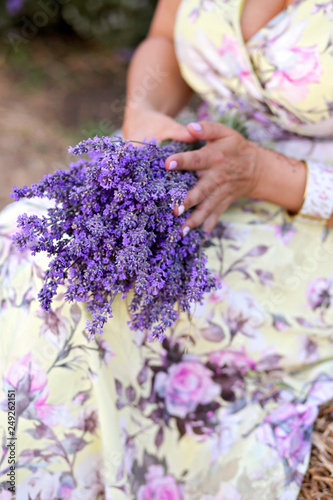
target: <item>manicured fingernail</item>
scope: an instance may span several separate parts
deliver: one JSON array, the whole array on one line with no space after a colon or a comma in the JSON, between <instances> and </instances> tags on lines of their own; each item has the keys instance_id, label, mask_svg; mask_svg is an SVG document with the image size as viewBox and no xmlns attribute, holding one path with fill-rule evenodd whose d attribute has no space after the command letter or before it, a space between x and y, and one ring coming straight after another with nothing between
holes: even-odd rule
<instances>
[{"instance_id":1,"label":"manicured fingernail","mask_svg":"<svg viewBox=\"0 0 333 500\"><path fill-rule=\"evenodd\" d=\"M169 165L169 169L168 167L169 170L173 170L177 168L177 161L173 160L172 160Z\"/></svg>"},{"instance_id":2,"label":"manicured fingernail","mask_svg":"<svg viewBox=\"0 0 333 500\"><path fill-rule=\"evenodd\" d=\"M185 226L183 230L182 229L182 234L184 238L188 233L189 233L190 229L188 226Z\"/></svg>"},{"instance_id":3,"label":"manicured fingernail","mask_svg":"<svg viewBox=\"0 0 333 500\"><path fill-rule=\"evenodd\" d=\"M178 205L178 216L182 215L184 213L185 209L184 205L180 205L179 207Z\"/></svg>"},{"instance_id":4,"label":"manicured fingernail","mask_svg":"<svg viewBox=\"0 0 333 500\"><path fill-rule=\"evenodd\" d=\"M191 123L190 124L194 130L199 131L203 130L202 129L201 125L198 123L193 122Z\"/></svg>"}]
</instances>

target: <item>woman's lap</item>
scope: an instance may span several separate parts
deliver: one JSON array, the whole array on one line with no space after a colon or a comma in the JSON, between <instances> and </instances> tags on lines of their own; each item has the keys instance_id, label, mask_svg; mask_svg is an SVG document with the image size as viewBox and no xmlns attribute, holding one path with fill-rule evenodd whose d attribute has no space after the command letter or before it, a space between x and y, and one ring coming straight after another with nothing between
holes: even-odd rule
<instances>
[{"instance_id":1,"label":"woman's lap","mask_svg":"<svg viewBox=\"0 0 333 500\"><path fill-rule=\"evenodd\" d=\"M54 304L52 315L43 314L36 299L47 260L44 256L17 255L6 236L12 230L17 213L28 210L21 204L8 208L0 217L3 251L0 263L2 272L0 362L3 385L0 416L1 432L9 439L7 391L13 389L16 397L16 472L17 499L37 498L40 490L42 499L147 498L152 491L183 500L252 499L255 493L268 500L295 499L309 459L312 426L318 404L333 397L333 360L324 360L333 356L333 283L328 278L333 275L333 236L331 231L322 243L322 228L307 223L283 221L283 212L273 215L276 206L252 201L243 206L233 206L222 216L207 250L209 267L220 277L221 289L206 296L203 304L195 307L190 319L183 313L163 344L146 342L142 334L128 329L127 299L115 303L115 314L97 341L89 341L82 332L88 316L83 305L66 304L60 292ZM0 481L7 483L8 450L0 467Z\"/></svg>"}]
</instances>

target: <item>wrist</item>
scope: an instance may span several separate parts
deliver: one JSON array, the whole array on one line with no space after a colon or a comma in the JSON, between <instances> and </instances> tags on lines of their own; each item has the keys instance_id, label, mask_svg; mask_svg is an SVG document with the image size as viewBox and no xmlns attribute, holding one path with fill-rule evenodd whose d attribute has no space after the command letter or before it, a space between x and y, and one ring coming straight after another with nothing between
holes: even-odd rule
<instances>
[{"instance_id":1,"label":"wrist","mask_svg":"<svg viewBox=\"0 0 333 500\"><path fill-rule=\"evenodd\" d=\"M145 102L140 102L133 100L128 99L125 106L124 113L124 122L129 121L131 121L144 114L145 113L152 111L156 111L152 105L148 102L144 101Z\"/></svg>"},{"instance_id":2,"label":"wrist","mask_svg":"<svg viewBox=\"0 0 333 500\"><path fill-rule=\"evenodd\" d=\"M256 185L253 195L256 198L274 203L284 208L291 213L297 213L303 205L306 186L307 174L306 166L303 161L294 159L264 148L258 145L257 156L257 168L258 172Z\"/></svg>"},{"instance_id":3,"label":"wrist","mask_svg":"<svg viewBox=\"0 0 333 500\"><path fill-rule=\"evenodd\" d=\"M294 208L290 208L286 207L287 211L290 216L294 216L298 214L304 205L306 199L308 186L307 184L309 172L307 163L303 160L299 160L300 165L302 163L304 167L304 170L300 173L302 173L302 190L303 194L302 198L298 200L298 202ZM303 187L304 184L304 189Z\"/></svg>"},{"instance_id":4,"label":"wrist","mask_svg":"<svg viewBox=\"0 0 333 500\"><path fill-rule=\"evenodd\" d=\"M149 106L145 107L141 105L136 108L132 107L127 107L125 110L123 122L122 127L124 138L128 139L132 139L137 138L139 141L138 135L138 131L145 132L148 122L149 124L151 120L151 111ZM145 130L142 130L143 127Z\"/></svg>"}]
</instances>

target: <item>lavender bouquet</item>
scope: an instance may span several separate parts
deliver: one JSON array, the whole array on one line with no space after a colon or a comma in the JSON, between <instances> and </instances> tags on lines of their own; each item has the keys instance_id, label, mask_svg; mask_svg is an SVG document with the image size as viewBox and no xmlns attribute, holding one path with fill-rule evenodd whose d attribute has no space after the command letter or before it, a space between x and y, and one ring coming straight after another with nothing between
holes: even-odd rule
<instances>
[{"instance_id":1,"label":"lavender bouquet","mask_svg":"<svg viewBox=\"0 0 333 500\"><path fill-rule=\"evenodd\" d=\"M164 167L164 160L173 153L184 151L199 146L173 142L166 144L146 143L138 147L120 138L96 137L80 143L69 151L78 156L88 155L69 165L69 169L46 175L39 183L21 188L14 187L11 195L16 199L38 197L54 200L54 206L48 210L47 216L21 214L17 222L20 230L13 238L18 249L29 248L33 255L45 250L50 258L49 266L45 273L44 284L38 295L42 308L48 312L59 285L66 285L65 300L85 302L93 320L86 323L90 339L102 331L107 319L112 317L112 302L119 292L123 299L132 288L134 293L129 309L131 329L148 330L148 340L157 339L162 342L167 328L173 325L179 315L179 311L190 312L191 303L202 300L203 293L216 287L215 280L206 267L207 260L203 252L204 232L200 229L193 230L183 238L180 229L189 213L179 217L173 217L172 208L183 203L188 190L198 181L194 172L167 172Z\"/></svg>"}]
</instances>

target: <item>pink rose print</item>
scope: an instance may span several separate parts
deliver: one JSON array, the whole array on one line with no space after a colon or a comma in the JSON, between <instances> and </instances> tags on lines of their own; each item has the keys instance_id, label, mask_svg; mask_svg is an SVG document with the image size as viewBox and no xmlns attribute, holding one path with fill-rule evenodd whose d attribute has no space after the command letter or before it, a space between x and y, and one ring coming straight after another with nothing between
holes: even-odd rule
<instances>
[{"instance_id":1,"label":"pink rose print","mask_svg":"<svg viewBox=\"0 0 333 500\"><path fill-rule=\"evenodd\" d=\"M232 339L237 333L241 333L250 339L251 348L259 350L266 346L266 342L264 337L258 328L263 324L265 317L265 312L254 296L249 291L232 291L229 293L225 315L225 320L230 329Z\"/></svg>"},{"instance_id":2,"label":"pink rose print","mask_svg":"<svg viewBox=\"0 0 333 500\"><path fill-rule=\"evenodd\" d=\"M312 386L307 399L307 402L313 404L318 405L318 406L327 401L333 398L333 379L325 374L321 374Z\"/></svg>"},{"instance_id":3,"label":"pink rose print","mask_svg":"<svg viewBox=\"0 0 333 500\"><path fill-rule=\"evenodd\" d=\"M12 498L12 493L9 491L3 491L1 492L0 493L0 500L11 500Z\"/></svg>"},{"instance_id":4,"label":"pink rose print","mask_svg":"<svg viewBox=\"0 0 333 500\"><path fill-rule=\"evenodd\" d=\"M2 283L6 287L10 288L13 282L13 279L18 268L25 265L31 265L31 261L32 259L29 250L17 251L15 246L12 242L10 237L12 233L17 233L16 228L15 231L7 232L6 235L10 238L1 238L1 250L2 258L6 257L3 261L0 274Z\"/></svg>"},{"instance_id":5,"label":"pink rose print","mask_svg":"<svg viewBox=\"0 0 333 500\"><path fill-rule=\"evenodd\" d=\"M33 401L35 405L42 405L46 400L49 394L47 383L47 374L36 361L30 353L16 361L10 368L5 379L6 382L11 386L15 388L20 392L20 388L22 390L23 395L28 393L30 401ZM21 388L22 383L25 386Z\"/></svg>"},{"instance_id":6,"label":"pink rose print","mask_svg":"<svg viewBox=\"0 0 333 500\"><path fill-rule=\"evenodd\" d=\"M61 425L66 427L70 427L75 421L74 417L72 416L68 407L64 405L37 404L36 406L37 414L40 420L46 425L52 427L60 424Z\"/></svg>"},{"instance_id":7,"label":"pink rose print","mask_svg":"<svg viewBox=\"0 0 333 500\"><path fill-rule=\"evenodd\" d=\"M71 500L72 498L72 494L73 490L71 487L64 485L65 486L61 486L60 491L60 498L63 500Z\"/></svg>"},{"instance_id":8,"label":"pink rose print","mask_svg":"<svg viewBox=\"0 0 333 500\"><path fill-rule=\"evenodd\" d=\"M196 36L195 45L188 42L186 38L181 35L177 35L177 57L180 62L188 65L193 73L198 77L205 86L209 85L211 87L222 97L230 98L231 92L227 87L221 78L220 71L218 64L221 58L219 55L217 47L211 42L204 32L198 30ZM212 54L209 60L201 54Z\"/></svg>"},{"instance_id":9,"label":"pink rose print","mask_svg":"<svg viewBox=\"0 0 333 500\"><path fill-rule=\"evenodd\" d=\"M287 331L290 329L290 325L285 317L281 314L272 314L273 320L273 326L279 331Z\"/></svg>"},{"instance_id":10,"label":"pink rose print","mask_svg":"<svg viewBox=\"0 0 333 500\"><path fill-rule=\"evenodd\" d=\"M331 0L326 0L326 2L324 3L316 3L313 8L311 12L311 14L315 14L318 12L322 11L324 15L329 21L333 21L333 1Z\"/></svg>"},{"instance_id":11,"label":"pink rose print","mask_svg":"<svg viewBox=\"0 0 333 500\"><path fill-rule=\"evenodd\" d=\"M27 418L39 418L45 425L52 426L60 424L68 426L73 423L73 419L68 408L64 405L50 405L46 403L49 393L47 382L47 374L29 352L13 364L10 368L4 381L8 386L16 388L17 392L17 414Z\"/></svg>"},{"instance_id":12,"label":"pink rose print","mask_svg":"<svg viewBox=\"0 0 333 500\"><path fill-rule=\"evenodd\" d=\"M279 88L295 103L305 99L308 92L309 92L308 85L312 83L319 83L322 72L319 54L316 45L308 47L295 47L291 48L289 53L278 71L276 71L271 79L267 84L267 88Z\"/></svg>"},{"instance_id":13,"label":"pink rose print","mask_svg":"<svg viewBox=\"0 0 333 500\"><path fill-rule=\"evenodd\" d=\"M306 404L298 404L286 403L275 410L265 417L265 423L256 430L256 436L258 440L276 449L280 457L287 459L289 465L292 469L296 469L297 465L303 462L308 453L311 441L308 431L317 417L318 412L317 407Z\"/></svg>"},{"instance_id":14,"label":"pink rose print","mask_svg":"<svg viewBox=\"0 0 333 500\"><path fill-rule=\"evenodd\" d=\"M84 432L88 432L92 434L96 434L96 431L99 425L98 418L97 407L93 406L89 406L91 407L86 407L80 412L77 423L73 427L83 430Z\"/></svg>"},{"instance_id":15,"label":"pink rose print","mask_svg":"<svg viewBox=\"0 0 333 500\"><path fill-rule=\"evenodd\" d=\"M235 224L230 222L224 222L218 221L215 227L212 231L211 236L215 238L230 240L237 242L242 242L247 240L250 234L251 230L250 228L239 227Z\"/></svg>"},{"instance_id":16,"label":"pink rose print","mask_svg":"<svg viewBox=\"0 0 333 500\"><path fill-rule=\"evenodd\" d=\"M218 2L215 0L201 0L200 7L203 10L209 12L213 10Z\"/></svg>"},{"instance_id":17,"label":"pink rose print","mask_svg":"<svg viewBox=\"0 0 333 500\"><path fill-rule=\"evenodd\" d=\"M285 223L281 225L275 225L275 236L278 241L285 245L288 245L292 240L296 234L296 229L291 225L293 224Z\"/></svg>"},{"instance_id":18,"label":"pink rose print","mask_svg":"<svg viewBox=\"0 0 333 500\"><path fill-rule=\"evenodd\" d=\"M71 500L95 500L98 498L106 498L106 488L104 480L104 465L102 457L97 453L96 453L87 457L84 462L77 466L77 480L80 486L73 491Z\"/></svg>"},{"instance_id":19,"label":"pink rose print","mask_svg":"<svg viewBox=\"0 0 333 500\"><path fill-rule=\"evenodd\" d=\"M298 353L298 354L300 361L305 361L312 362L316 361L319 357L318 346L309 336L305 335L298 335L298 338L300 346Z\"/></svg>"},{"instance_id":20,"label":"pink rose print","mask_svg":"<svg viewBox=\"0 0 333 500\"><path fill-rule=\"evenodd\" d=\"M194 24L197 20L198 19L201 12L205 11L209 12L213 10L216 5L216 0L201 0L199 8L197 8L193 9L193 10L188 17L189 23ZM230 0L223 0L221 1L227 2Z\"/></svg>"},{"instance_id":21,"label":"pink rose print","mask_svg":"<svg viewBox=\"0 0 333 500\"><path fill-rule=\"evenodd\" d=\"M54 311L48 312L41 310L37 312L38 317L42 319L43 321L40 331L41 334L47 342L58 349L62 348L66 340L68 331L69 322L67 318L61 315L61 311L62 305Z\"/></svg>"},{"instance_id":22,"label":"pink rose print","mask_svg":"<svg viewBox=\"0 0 333 500\"><path fill-rule=\"evenodd\" d=\"M216 304L224 301L226 297L228 286L224 280L216 273L213 274L213 275L220 287L216 290L213 290L213 291L206 294L206 299L208 303Z\"/></svg>"},{"instance_id":23,"label":"pink rose print","mask_svg":"<svg viewBox=\"0 0 333 500\"><path fill-rule=\"evenodd\" d=\"M72 401L74 405L79 406L83 405L87 399L89 399L90 396L88 391L80 391L82 392L78 392L73 398Z\"/></svg>"},{"instance_id":24,"label":"pink rose print","mask_svg":"<svg viewBox=\"0 0 333 500\"><path fill-rule=\"evenodd\" d=\"M210 403L221 393L221 387L212 381L212 372L200 363L195 361L184 361L170 366L168 373L162 372L158 372L155 379L154 389L160 397L165 399L166 408L169 414L183 418L188 414L194 411L198 404L206 404Z\"/></svg>"},{"instance_id":25,"label":"pink rose print","mask_svg":"<svg viewBox=\"0 0 333 500\"><path fill-rule=\"evenodd\" d=\"M322 72L322 68L320 60L321 55L316 45L304 47L298 47L297 44L303 33L305 25L308 21L301 21L293 24L290 16L286 16L286 19L270 31L269 38L264 52L266 57L271 64L277 68L270 80L266 84L266 88L277 90L287 96L289 101L296 103L305 99L309 90L308 87L310 83L319 83Z\"/></svg>"},{"instance_id":26,"label":"pink rose print","mask_svg":"<svg viewBox=\"0 0 333 500\"><path fill-rule=\"evenodd\" d=\"M315 8L317 7L318 11L320 9L323 9L323 13L331 23L333 20L333 4L332 0L329 0L329 1L323 4L316 5Z\"/></svg>"},{"instance_id":27,"label":"pink rose print","mask_svg":"<svg viewBox=\"0 0 333 500\"><path fill-rule=\"evenodd\" d=\"M139 488L137 496L137 500L182 500L183 496L173 476L169 475L166 475L163 467L159 465L152 465L148 467L148 472L145 474L146 484Z\"/></svg>"},{"instance_id":28,"label":"pink rose print","mask_svg":"<svg viewBox=\"0 0 333 500\"><path fill-rule=\"evenodd\" d=\"M59 490L61 486L59 479L61 474L60 472L52 474L45 470L39 470L31 476L18 486L17 493L17 497L21 500L48 500L52 499L59 498ZM65 499L67 497L61 497Z\"/></svg>"},{"instance_id":29,"label":"pink rose print","mask_svg":"<svg viewBox=\"0 0 333 500\"><path fill-rule=\"evenodd\" d=\"M226 366L230 366L234 369L239 370L243 375L249 370L256 370L256 364L253 359L249 357L243 345L242 348L238 350L230 348L225 350L214 351L209 354L209 362L220 367Z\"/></svg>"},{"instance_id":30,"label":"pink rose print","mask_svg":"<svg viewBox=\"0 0 333 500\"><path fill-rule=\"evenodd\" d=\"M188 15L188 20L190 24L194 24L197 20L199 17L199 9L193 9L189 16Z\"/></svg>"},{"instance_id":31,"label":"pink rose print","mask_svg":"<svg viewBox=\"0 0 333 500\"><path fill-rule=\"evenodd\" d=\"M308 303L313 310L319 307L323 307L325 308L333 306L333 290L332 277L328 280L324 278L319 278L315 280L309 282L306 294Z\"/></svg>"},{"instance_id":32,"label":"pink rose print","mask_svg":"<svg viewBox=\"0 0 333 500\"><path fill-rule=\"evenodd\" d=\"M104 362L107 366L108 365L110 361L115 355L115 354L112 350L110 344L104 339L96 338L97 348L98 346L98 352L100 360Z\"/></svg>"},{"instance_id":33,"label":"pink rose print","mask_svg":"<svg viewBox=\"0 0 333 500\"><path fill-rule=\"evenodd\" d=\"M272 273L271 272L259 269L258 269L255 271L259 279L260 283L264 286L269 286L269 287L273 285L274 277Z\"/></svg>"},{"instance_id":34,"label":"pink rose print","mask_svg":"<svg viewBox=\"0 0 333 500\"><path fill-rule=\"evenodd\" d=\"M135 443L135 439L127 433L128 427L128 423L126 419L120 418L121 441L123 452L124 466L126 471L130 474L132 473L132 469L137 453L137 447Z\"/></svg>"},{"instance_id":35,"label":"pink rose print","mask_svg":"<svg viewBox=\"0 0 333 500\"><path fill-rule=\"evenodd\" d=\"M235 77L239 78L249 93L253 96L259 98L261 97L256 87L247 62L244 58L240 48L239 40L233 36L224 35L222 41L219 52L220 57L219 66L219 70L224 77L228 79Z\"/></svg>"}]
</instances>

